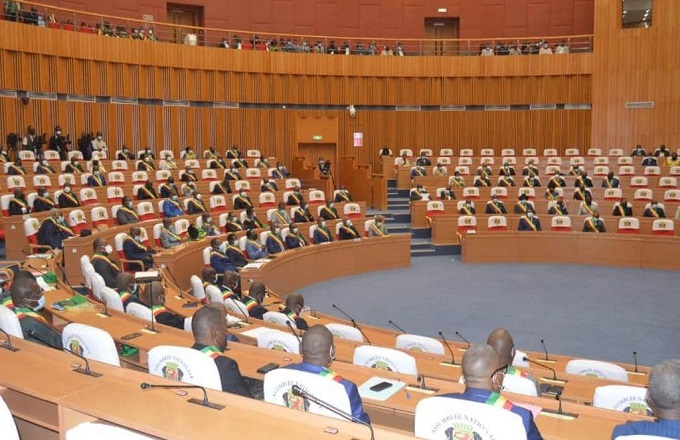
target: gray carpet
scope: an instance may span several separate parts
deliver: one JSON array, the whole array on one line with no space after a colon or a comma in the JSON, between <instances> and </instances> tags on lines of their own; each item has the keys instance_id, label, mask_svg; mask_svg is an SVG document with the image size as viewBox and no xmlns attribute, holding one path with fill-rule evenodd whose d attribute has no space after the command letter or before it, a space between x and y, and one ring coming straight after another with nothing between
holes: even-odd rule
<instances>
[{"instance_id":1,"label":"gray carpet","mask_svg":"<svg viewBox=\"0 0 680 440\"><path fill-rule=\"evenodd\" d=\"M473 342L484 341L493 328L500 326L508 328L513 335L517 347L529 350L541 350L540 340L545 339L549 352L601 360L632 362L632 351L637 351L640 364L652 365L670 357L680 358L680 272L587 266L500 264L469 265L460 262L460 256L414 257L410 269L378 272L343 278L306 287L301 291L312 308L335 315L340 314L330 306L334 303L353 316L359 322L388 328L389 318L411 333L435 337L440 329L451 340L456 330Z\"/></svg>"}]
</instances>

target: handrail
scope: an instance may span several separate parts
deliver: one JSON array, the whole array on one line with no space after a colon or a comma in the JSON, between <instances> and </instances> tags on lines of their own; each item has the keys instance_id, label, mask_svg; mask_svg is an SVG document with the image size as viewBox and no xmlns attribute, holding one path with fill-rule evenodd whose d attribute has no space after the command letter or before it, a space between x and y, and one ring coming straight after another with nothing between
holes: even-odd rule
<instances>
[{"instance_id":1,"label":"handrail","mask_svg":"<svg viewBox=\"0 0 680 440\"><path fill-rule=\"evenodd\" d=\"M538 53L539 44L545 42L553 45L560 43L574 51L588 52L592 50L593 34L555 36L544 36L501 38L486 38L448 39L365 37L331 36L259 32L244 30L189 26L163 22L143 20L83 11L24 0L16 0L24 14L34 8L39 16L42 11L42 19L46 27L57 27L72 30L99 32L109 23L112 33L124 23L125 32L124 37L132 37L127 28L133 25L146 32L152 28L157 39L167 40L168 38L158 38L159 30L167 37L182 42L189 33L194 37L184 44L194 44L217 45L225 40L232 45L254 40L256 48L263 50L278 50L279 46L273 42L291 43L292 38L295 43L294 50L283 49L282 51L304 52L315 52L315 46L320 43L321 53L329 53L328 49L335 47L334 53L345 53L345 44L349 45L349 53L369 54L376 55L381 53L380 49L389 45L404 52L398 54L419 55L425 54L444 55L478 55L483 48L488 46L493 47L502 42L508 42L505 47L530 47L531 51L523 53ZM49 17L54 17L54 22L47 21ZM39 23L36 16L34 25ZM78 22L85 24L84 28ZM302 43L297 45L299 39Z\"/></svg>"}]
</instances>

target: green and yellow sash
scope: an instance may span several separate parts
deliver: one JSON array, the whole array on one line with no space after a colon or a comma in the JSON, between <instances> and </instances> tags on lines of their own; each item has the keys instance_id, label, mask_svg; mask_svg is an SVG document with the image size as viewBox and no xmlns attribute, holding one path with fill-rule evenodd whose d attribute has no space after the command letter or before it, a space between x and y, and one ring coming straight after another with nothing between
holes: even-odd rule
<instances>
[{"instance_id":1,"label":"green and yellow sash","mask_svg":"<svg viewBox=\"0 0 680 440\"><path fill-rule=\"evenodd\" d=\"M253 207L252 202L246 197L238 196L238 199L246 203L248 207Z\"/></svg>"},{"instance_id":2,"label":"green and yellow sash","mask_svg":"<svg viewBox=\"0 0 680 440\"><path fill-rule=\"evenodd\" d=\"M525 373L511 365L509 365L505 374L507 375L518 376L526 378L530 376L529 375Z\"/></svg>"},{"instance_id":3,"label":"green and yellow sash","mask_svg":"<svg viewBox=\"0 0 680 440\"><path fill-rule=\"evenodd\" d=\"M509 177L505 176L502 178L502 182L505 183L506 186L511 187L514 185L514 181Z\"/></svg>"},{"instance_id":4,"label":"green and yellow sash","mask_svg":"<svg viewBox=\"0 0 680 440\"><path fill-rule=\"evenodd\" d=\"M330 233L325 230L325 229L321 227L317 227L317 229L316 230L320 232L324 237L330 240Z\"/></svg>"},{"instance_id":5,"label":"green and yellow sash","mask_svg":"<svg viewBox=\"0 0 680 440\"><path fill-rule=\"evenodd\" d=\"M350 198L342 191L337 194L346 202L351 202Z\"/></svg>"},{"instance_id":6,"label":"green and yellow sash","mask_svg":"<svg viewBox=\"0 0 680 440\"><path fill-rule=\"evenodd\" d=\"M464 205L466 204L462 205L461 212L462 213L466 215L473 215L472 211L471 210L472 205L471 204L469 209L468 206L469 205Z\"/></svg>"},{"instance_id":7,"label":"green and yellow sash","mask_svg":"<svg viewBox=\"0 0 680 440\"><path fill-rule=\"evenodd\" d=\"M456 187L464 187L465 185L465 184L462 178L458 177L454 177L451 181Z\"/></svg>"},{"instance_id":8,"label":"green and yellow sash","mask_svg":"<svg viewBox=\"0 0 680 440\"><path fill-rule=\"evenodd\" d=\"M160 314L168 312L164 305L155 305L153 306L152 306L151 310L154 318L157 318Z\"/></svg>"},{"instance_id":9,"label":"green and yellow sash","mask_svg":"<svg viewBox=\"0 0 680 440\"><path fill-rule=\"evenodd\" d=\"M63 192L62 194L75 205L77 206L81 205L80 204L76 196L71 193L69 193Z\"/></svg>"},{"instance_id":10,"label":"green and yellow sash","mask_svg":"<svg viewBox=\"0 0 680 440\"><path fill-rule=\"evenodd\" d=\"M350 234L351 234L352 237L356 238L357 236L357 235L354 231L354 230L344 225L340 227L342 228L340 229L344 230Z\"/></svg>"},{"instance_id":11,"label":"green and yellow sash","mask_svg":"<svg viewBox=\"0 0 680 440\"><path fill-rule=\"evenodd\" d=\"M322 209L322 212L327 212L330 216L329 220L330 219L335 219L339 218L338 216L333 210L326 206L325 205Z\"/></svg>"},{"instance_id":12,"label":"green and yellow sash","mask_svg":"<svg viewBox=\"0 0 680 440\"><path fill-rule=\"evenodd\" d=\"M120 210L127 213L131 215L137 220L139 220L139 216L138 215L135 211L124 206L122 206L118 209Z\"/></svg>"},{"instance_id":13,"label":"green and yellow sash","mask_svg":"<svg viewBox=\"0 0 680 440\"><path fill-rule=\"evenodd\" d=\"M67 225L63 225L58 222L51 217L47 217L44 221L51 221L57 228L63 232L64 232L70 236L74 236L75 234L73 230L68 226Z\"/></svg>"},{"instance_id":14,"label":"green and yellow sash","mask_svg":"<svg viewBox=\"0 0 680 440\"><path fill-rule=\"evenodd\" d=\"M139 191L144 191L145 195L146 193L148 197L150 199L156 199L157 197L157 195L153 192L144 186L143 186L139 188Z\"/></svg>"},{"instance_id":15,"label":"green and yellow sash","mask_svg":"<svg viewBox=\"0 0 680 440\"><path fill-rule=\"evenodd\" d=\"M181 242L182 240L181 236L179 235L167 228L165 228L164 231L172 237Z\"/></svg>"},{"instance_id":16,"label":"green and yellow sash","mask_svg":"<svg viewBox=\"0 0 680 440\"><path fill-rule=\"evenodd\" d=\"M154 166L150 163L145 162L147 161L142 161L141 164L147 169L144 171L149 171L154 170Z\"/></svg>"},{"instance_id":17,"label":"green and yellow sash","mask_svg":"<svg viewBox=\"0 0 680 440\"><path fill-rule=\"evenodd\" d=\"M537 226L527 217L523 216L521 219L521 220L526 222L530 227L533 231L537 231Z\"/></svg>"},{"instance_id":18,"label":"green and yellow sash","mask_svg":"<svg viewBox=\"0 0 680 440\"><path fill-rule=\"evenodd\" d=\"M446 175L446 169L437 167L434 171L434 175L438 177L445 177Z\"/></svg>"},{"instance_id":19,"label":"green and yellow sash","mask_svg":"<svg viewBox=\"0 0 680 440\"><path fill-rule=\"evenodd\" d=\"M224 226L227 227L230 225L233 225L236 229L237 230L241 230L244 228L238 222L230 221ZM227 229L228 231L228 228Z\"/></svg>"},{"instance_id":20,"label":"green and yellow sash","mask_svg":"<svg viewBox=\"0 0 680 440\"><path fill-rule=\"evenodd\" d=\"M495 202L491 202L490 204L494 210L496 214L502 214L502 209L499 205L499 204Z\"/></svg>"},{"instance_id":21,"label":"green and yellow sash","mask_svg":"<svg viewBox=\"0 0 680 440\"><path fill-rule=\"evenodd\" d=\"M500 394L493 392L485 402L486 405L488 405L508 410L512 409L514 405L509 401L500 395Z\"/></svg>"},{"instance_id":22,"label":"green and yellow sash","mask_svg":"<svg viewBox=\"0 0 680 440\"><path fill-rule=\"evenodd\" d=\"M651 214L656 218L660 218L660 214L656 210L651 207L648 209Z\"/></svg>"},{"instance_id":23,"label":"green and yellow sash","mask_svg":"<svg viewBox=\"0 0 680 440\"><path fill-rule=\"evenodd\" d=\"M291 194L291 197L293 197L297 203L295 203L299 205L301 201L301 196L294 192L294 193Z\"/></svg>"},{"instance_id":24,"label":"green and yellow sash","mask_svg":"<svg viewBox=\"0 0 680 440\"><path fill-rule=\"evenodd\" d=\"M8 308L12 310L14 310L14 305L11 296L8 294L0 299L0 305L1 305Z\"/></svg>"},{"instance_id":25,"label":"green and yellow sash","mask_svg":"<svg viewBox=\"0 0 680 440\"><path fill-rule=\"evenodd\" d=\"M341 376L335 373L328 369L324 368L323 370L319 371L318 375L328 378L336 382L340 382L344 379Z\"/></svg>"},{"instance_id":26,"label":"green and yellow sash","mask_svg":"<svg viewBox=\"0 0 680 440\"><path fill-rule=\"evenodd\" d=\"M103 182L101 178L101 176L97 176L93 174L91 176L93 179L95 183L95 186L103 186Z\"/></svg>"},{"instance_id":27,"label":"green and yellow sash","mask_svg":"<svg viewBox=\"0 0 680 440\"><path fill-rule=\"evenodd\" d=\"M618 206L617 204L617 209L620 215L620 216L624 217L626 216L625 211L623 205L619 204Z\"/></svg>"},{"instance_id":28,"label":"green and yellow sash","mask_svg":"<svg viewBox=\"0 0 680 440\"><path fill-rule=\"evenodd\" d=\"M243 296L242 301L249 313L255 308L258 304L256 300L248 296Z\"/></svg>"},{"instance_id":29,"label":"green and yellow sash","mask_svg":"<svg viewBox=\"0 0 680 440\"><path fill-rule=\"evenodd\" d=\"M272 171L272 177L275 179L283 179L283 176L281 172L277 169L276 169Z\"/></svg>"},{"instance_id":30,"label":"green and yellow sash","mask_svg":"<svg viewBox=\"0 0 680 440\"><path fill-rule=\"evenodd\" d=\"M15 170L15 172L22 176L26 176L26 172L21 168L13 164L8 168Z\"/></svg>"},{"instance_id":31,"label":"green and yellow sash","mask_svg":"<svg viewBox=\"0 0 680 440\"><path fill-rule=\"evenodd\" d=\"M206 346L200 350L201 352L206 354L210 356L212 359L216 359L223 355L221 353L215 346Z\"/></svg>"},{"instance_id":32,"label":"green and yellow sash","mask_svg":"<svg viewBox=\"0 0 680 440\"><path fill-rule=\"evenodd\" d=\"M132 293L127 291L120 291L119 294L120 299L123 304L129 299L132 297Z\"/></svg>"},{"instance_id":33,"label":"green and yellow sash","mask_svg":"<svg viewBox=\"0 0 680 440\"><path fill-rule=\"evenodd\" d=\"M276 190L272 184L272 183L268 181L264 186L270 191L272 191L272 192Z\"/></svg>"},{"instance_id":34,"label":"green and yellow sash","mask_svg":"<svg viewBox=\"0 0 680 440\"><path fill-rule=\"evenodd\" d=\"M584 201L583 206L587 212L591 215L593 215L595 211L595 210L590 207L592 206L587 205Z\"/></svg>"},{"instance_id":35,"label":"green and yellow sash","mask_svg":"<svg viewBox=\"0 0 680 440\"><path fill-rule=\"evenodd\" d=\"M528 203L524 202L519 202L517 206L519 206L525 214L527 212L529 205Z\"/></svg>"},{"instance_id":36,"label":"green and yellow sash","mask_svg":"<svg viewBox=\"0 0 680 440\"><path fill-rule=\"evenodd\" d=\"M372 223L370 227L370 230L376 235L382 237L389 235L374 223Z\"/></svg>"},{"instance_id":37,"label":"green and yellow sash","mask_svg":"<svg viewBox=\"0 0 680 440\"><path fill-rule=\"evenodd\" d=\"M586 222L591 230L594 232L598 233L600 232L597 228L595 224L594 219L593 217L590 217L586 219Z\"/></svg>"},{"instance_id":38,"label":"green and yellow sash","mask_svg":"<svg viewBox=\"0 0 680 440\"><path fill-rule=\"evenodd\" d=\"M34 319L47 325L46 319L41 315L34 311L28 308L22 307L15 307L14 311L19 320L29 317Z\"/></svg>"},{"instance_id":39,"label":"green and yellow sash","mask_svg":"<svg viewBox=\"0 0 680 440\"><path fill-rule=\"evenodd\" d=\"M190 198L189 203L194 205L195 206L201 211L205 213L207 211L204 204L200 201L195 199L191 199Z\"/></svg>"},{"instance_id":40,"label":"green and yellow sash","mask_svg":"<svg viewBox=\"0 0 680 440\"><path fill-rule=\"evenodd\" d=\"M117 271L120 272L120 268L110 259L107 256L97 253L92 256L91 261L93 262L99 260L103 261L110 265L112 267Z\"/></svg>"},{"instance_id":41,"label":"green and yellow sash","mask_svg":"<svg viewBox=\"0 0 680 440\"><path fill-rule=\"evenodd\" d=\"M147 248L143 244L138 242L133 238L131 236L127 236L125 240L125 242L132 242L136 247L145 251L147 251Z\"/></svg>"},{"instance_id":42,"label":"green and yellow sash","mask_svg":"<svg viewBox=\"0 0 680 440\"><path fill-rule=\"evenodd\" d=\"M230 171L226 171L226 174L232 178L234 180L240 180L239 176L234 172Z\"/></svg>"},{"instance_id":43,"label":"green and yellow sash","mask_svg":"<svg viewBox=\"0 0 680 440\"><path fill-rule=\"evenodd\" d=\"M15 197L11 199L12 201L13 202L19 205L20 207L25 208L27 207L27 203L21 199Z\"/></svg>"},{"instance_id":44,"label":"green and yellow sash","mask_svg":"<svg viewBox=\"0 0 680 440\"><path fill-rule=\"evenodd\" d=\"M274 215L278 218L279 222L284 224L288 224L288 220L277 210L278 211L274 211Z\"/></svg>"},{"instance_id":45,"label":"green and yellow sash","mask_svg":"<svg viewBox=\"0 0 680 440\"><path fill-rule=\"evenodd\" d=\"M276 242L280 247L281 251L285 250L285 247L281 239L279 239L279 237L274 234L270 234L269 237L276 241Z\"/></svg>"}]
</instances>

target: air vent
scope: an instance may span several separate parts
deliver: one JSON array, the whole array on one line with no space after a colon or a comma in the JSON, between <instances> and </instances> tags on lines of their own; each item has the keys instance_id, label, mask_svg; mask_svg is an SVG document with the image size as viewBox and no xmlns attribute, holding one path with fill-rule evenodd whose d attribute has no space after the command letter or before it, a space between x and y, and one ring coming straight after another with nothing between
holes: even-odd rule
<instances>
[{"instance_id":1,"label":"air vent","mask_svg":"<svg viewBox=\"0 0 680 440\"><path fill-rule=\"evenodd\" d=\"M213 108L228 109L235 109L239 108L239 103L229 102L214 102L213 104Z\"/></svg>"},{"instance_id":2,"label":"air vent","mask_svg":"<svg viewBox=\"0 0 680 440\"><path fill-rule=\"evenodd\" d=\"M420 111L422 107L418 106L396 106L396 111Z\"/></svg>"},{"instance_id":3,"label":"air vent","mask_svg":"<svg viewBox=\"0 0 680 440\"><path fill-rule=\"evenodd\" d=\"M484 110L487 111L510 111L510 106L508 105L487 105L489 106L484 106Z\"/></svg>"},{"instance_id":4,"label":"air vent","mask_svg":"<svg viewBox=\"0 0 680 440\"><path fill-rule=\"evenodd\" d=\"M16 91L12 90L0 90L0 97L5 97L16 98L18 95Z\"/></svg>"},{"instance_id":5,"label":"air vent","mask_svg":"<svg viewBox=\"0 0 680 440\"><path fill-rule=\"evenodd\" d=\"M565 104L564 107L565 110L590 110L592 109L592 105L590 104Z\"/></svg>"},{"instance_id":6,"label":"air vent","mask_svg":"<svg viewBox=\"0 0 680 440\"><path fill-rule=\"evenodd\" d=\"M135 98L116 97L112 97L111 99L111 103L114 104L133 105L137 105L139 101Z\"/></svg>"},{"instance_id":7,"label":"air vent","mask_svg":"<svg viewBox=\"0 0 680 440\"><path fill-rule=\"evenodd\" d=\"M528 108L531 110L556 110L557 106L556 104L533 104Z\"/></svg>"},{"instance_id":8,"label":"air vent","mask_svg":"<svg viewBox=\"0 0 680 440\"><path fill-rule=\"evenodd\" d=\"M81 102L92 103L96 102L96 97L94 96L78 95L66 95L66 100L70 102Z\"/></svg>"},{"instance_id":9,"label":"air vent","mask_svg":"<svg viewBox=\"0 0 680 440\"><path fill-rule=\"evenodd\" d=\"M626 102L625 104L625 108L630 109L650 109L654 108L654 102L652 101L643 101L641 102Z\"/></svg>"},{"instance_id":10,"label":"air vent","mask_svg":"<svg viewBox=\"0 0 680 440\"><path fill-rule=\"evenodd\" d=\"M166 107L189 107L189 102L187 101L173 100L163 100L163 106Z\"/></svg>"},{"instance_id":11,"label":"air vent","mask_svg":"<svg viewBox=\"0 0 680 440\"><path fill-rule=\"evenodd\" d=\"M32 92L28 92L27 97L32 99L45 100L56 101L57 99L57 94L51 93Z\"/></svg>"},{"instance_id":12,"label":"air vent","mask_svg":"<svg viewBox=\"0 0 680 440\"><path fill-rule=\"evenodd\" d=\"M465 106L456 106L453 105L449 106L440 106L440 111L465 111Z\"/></svg>"}]
</instances>

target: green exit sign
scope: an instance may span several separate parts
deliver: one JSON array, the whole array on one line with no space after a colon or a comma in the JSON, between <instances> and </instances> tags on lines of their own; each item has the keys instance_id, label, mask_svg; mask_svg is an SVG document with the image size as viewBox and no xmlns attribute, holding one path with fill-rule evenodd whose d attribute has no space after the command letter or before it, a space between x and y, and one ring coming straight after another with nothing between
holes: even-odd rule
<instances>
[{"instance_id":1,"label":"green exit sign","mask_svg":"<svg viewBox=\"0 0 680 440\"><path fill-rule=\"evenodd\" d=\"M323 139L322 135L313 135L313 140L318 141L322 140Z\"/></svg>"}]
</instances>

